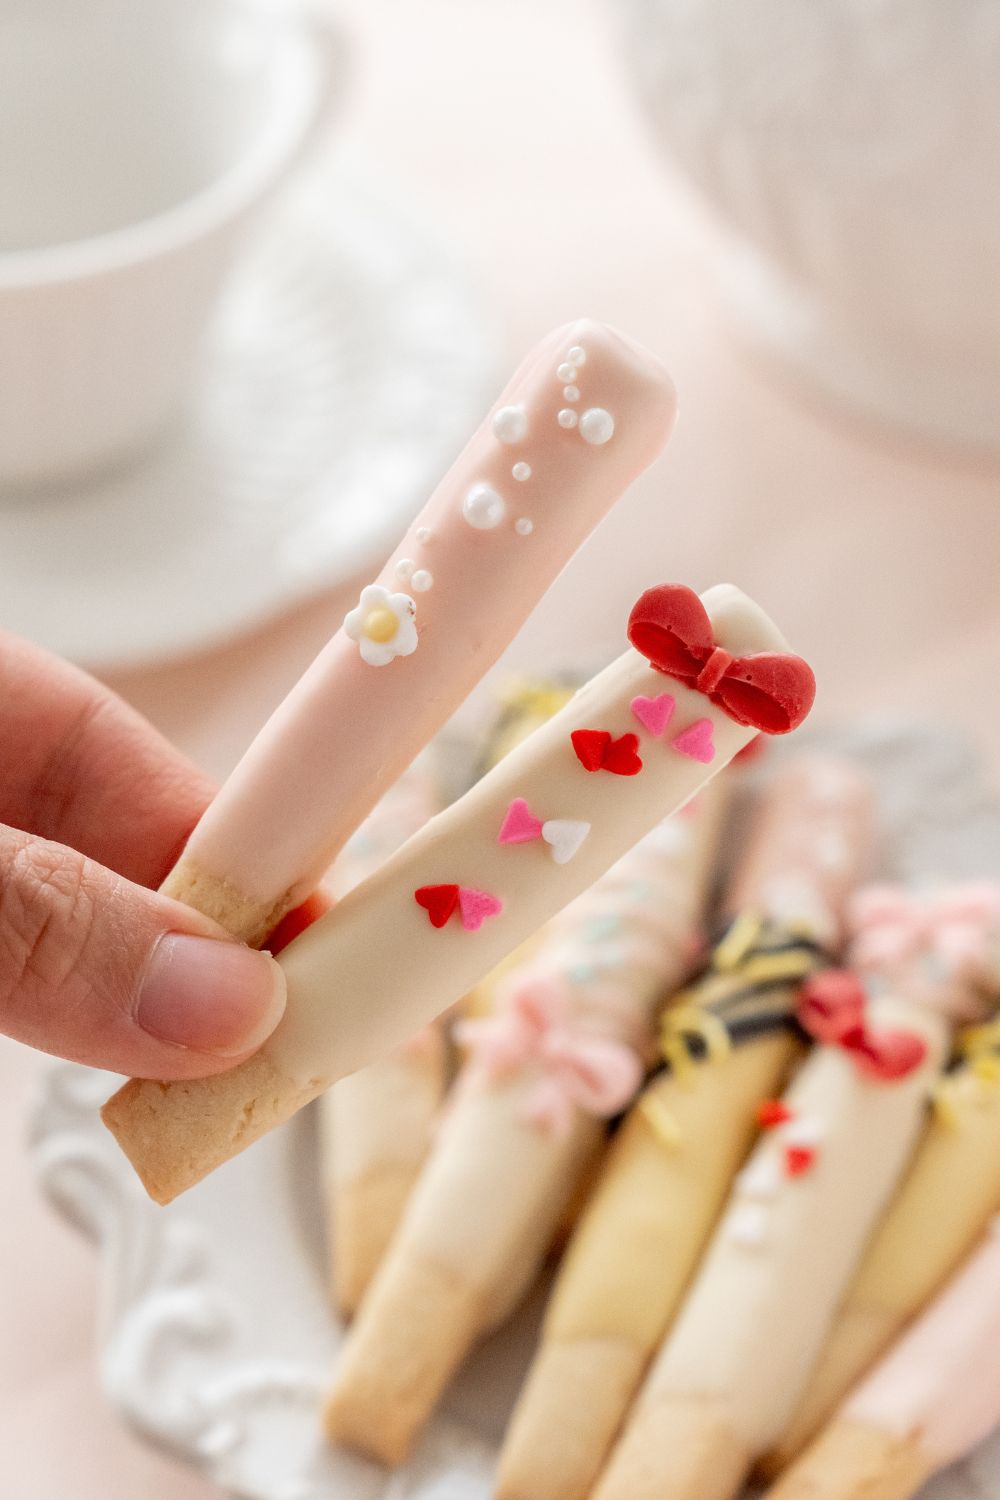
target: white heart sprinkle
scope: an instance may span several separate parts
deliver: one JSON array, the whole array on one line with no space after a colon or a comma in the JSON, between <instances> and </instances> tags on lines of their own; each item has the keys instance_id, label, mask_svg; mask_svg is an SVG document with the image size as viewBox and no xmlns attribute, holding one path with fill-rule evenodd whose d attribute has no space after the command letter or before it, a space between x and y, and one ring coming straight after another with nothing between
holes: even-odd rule
<instances>
[{"instance_id":1,"label":"white heart sprinkle","mask_svg":"<svg viewBox=\"0 0 1000 1500\"><path fill-rule=\"evenodd\" d=\"M772 1153L755 1155L737 1177L736 1182L737 1189L749 1198L758 1199L766 1199L776 1196L783 1184L783 1179L778 1162Z\"/></svg>"},{"instance_id":2,"label":"white heart sprinkle","mask_svg":"<svg viewBox=\"0 0 1000 1500\"><path fill-rule=\"evenodd\" d=\"M554 861L558 864L565 864L576 854L591 830L591 824L583 821L552 819L545 821L542 826L542 838L551 846Z\"/></svg>"},{"instance_id":3,"label":"white heart sprinkle","mask_svg":"<svg viewBox=\"0 0 1000 1500\"><path fill-rule=\"evenodd\" d=\"M769 1215L766 1206L757 1202L744 1202L735 1206L728 1215L726 1228L730 1238L735 1242L747 1248L758 1249L766 1243Z\"/></svg>"},{"instance_id":4,"label":"white heart sprinkle","mask_svg":"<svg viewBox=\"0 0 1000 1500\"><path fill-rule=\"evenodd\" d=\"M813 1149L821 1145L826 1136L826 1128L823 1121L815 1117L804 1116L791 1119L782 1128L782 1137L785 1144L789 1146Z\"/></svg>"}]
</instances>

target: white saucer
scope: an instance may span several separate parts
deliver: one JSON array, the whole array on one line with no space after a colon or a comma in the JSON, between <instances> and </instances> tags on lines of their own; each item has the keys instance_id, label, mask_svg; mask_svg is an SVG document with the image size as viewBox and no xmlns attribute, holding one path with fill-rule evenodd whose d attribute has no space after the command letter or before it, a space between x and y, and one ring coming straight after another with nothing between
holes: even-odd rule
<instances>
[{"instance_id":1,"label":"white saucer","mask_svg":"<svg viewBox=\"0 0 1000 1500\"><path fill-rule=\"evenodd\" d=\"M480 307L440 245L355 168L315 166L280 202L257 235L228 292L212 332L203 379L185 420L154 451L126 470L70 492L0 502L0 623L91 668L126 667L175 656L225 638L316 590L356 574L387 551L466 438L491 398L492 338L486 335Z\"/></svg>"}]
</instances>

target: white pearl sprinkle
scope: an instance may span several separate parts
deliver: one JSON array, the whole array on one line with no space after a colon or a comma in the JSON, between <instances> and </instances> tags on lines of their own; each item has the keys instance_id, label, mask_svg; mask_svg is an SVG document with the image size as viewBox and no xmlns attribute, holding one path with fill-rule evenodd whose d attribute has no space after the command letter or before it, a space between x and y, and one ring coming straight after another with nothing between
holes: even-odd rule
<instances>
[{"instance_id":1,"label":"white pearl sprinkle","mask_svg":"<svg viewBox=\"0 0 1000 1500\"><path fill-rule=\"evenodd\" d=\"M413 589L418 592L427 592L433 585L434 580L432 574L429 570L423 569L419 569L413 573L410 581Z\"/></svg>"},{"instance_id":2,"label":"white pearl sprinkle","mask_svg":"<svg viewBox=\"0 0 1000 1500\"><path fill-rule=\"evenodd\" d=\"M579 400L580 394L579 388L574 385L567 385L563 390L563 397L568 402L575 402Z\"/></svg>"},{"instance_id":3,"label":"white pearl sprinkle","mask_svg":"<svg viewBox=\"0 0 1000 1500\"><path fill-rule=\"evenodd\" d=\"M414 561L408 558L402 558L396 563L394 571L397 578L402 582L409 582L413 577L416 566Z\"/></svg>"},{"instance_id":4,"label":"white pearl sprinkle","mask_svg":"<svg viewBox=\"0 0 1000 1500\"><path fill-rule=\"evenodd\" d=\"M568 352L567 359L575 365L583 365L586 361L586 352L581 346L574 346Z\"/></svg>"},{"instance_id":5,"label":"white pearl sprinkle","mask_svg":"<svg viewBox=\"0 0 1000 1500\"><path fill-rule=\"evenodd\" d=\"M573 363L563 362L557 368L556 373L559 380L565 383L569 383L574 381L577 373L576 367Z\"/></svg>"},{"instance_id":6,"label":"white pearl sprinkle","mask_svg":"<svg viewBox=\"0 0 1000 1500\"><path fill-rule=\"evenodd\" d=\"M534 527L534 523L528 518L523 517L516 520L514 529L517 533L522 536L530 535L533 531Z\"/></svg>"},{"instance_id":7,"label":"white pearl sprinkle","mask_svg":"<svg viewBox=\"0 0 1000 1500\"><path fill-rule=\"evenodd\" d=\"M425 545L430 542L432 535L431 529L425 527L420 527L415 534L417 542Z\"/></svg>"},{"instance_id":8,"label":"white pearl sprinkle","mask_svg":"<svg viewBox=\"0 0 1000 1500\"><path fill-rule=\"evenodd\" d=\"M591 408L584 412L580 419L580 432L585 441L593 445L602 445L609 441L615 430L613 418L609 412L602 408Z\"/></svg>"},{"instance_id":9,"label":"white pearl sprinkle","mask_svg":"<svg viewBox=\"0 0 1000 1500\"><path fill-rule=\"evenodd\" d=\"M513 405L500 408L493 417L492 429L495 436L501 443L512 444L522 441L527 434L528 426L527 415L523 406Z\"/></svg>"},{"instance_id":10,"label":"white pearl sprinkle","mask_svg":"<svg viewBox=\"0 0 1000 1500\"><path fill-rule=\"evenodd\" d=\"M475 529L494 529L500 525L506 513L505 503L500 495L486 483L478 483L470 489L463 502L463 517Z\"/></svg>"},{"instance_id":11,"label":"white pearl sprinkle","mask_svg":"<svg viewBox=\"0 0 1000 1500\"><path fill-rule=\"evenodd\" d=\"M512 475L514 479L520 482L524 482L530 478L532 473L531 466L525 462L517 462L512 469Z\"/></svg>"},{"instance_id":12,"label":"white pearl sprinkle","mask_svg":"<svg viewBox=\"0 0 1000 1500\"><path fill-rule=\"evenodd\" d=\"M558 412L557 419L560 426L564 428L569 429L576 427L579 420L578 414L570 408L563 408Z\"/></svg>"}]
</instances>

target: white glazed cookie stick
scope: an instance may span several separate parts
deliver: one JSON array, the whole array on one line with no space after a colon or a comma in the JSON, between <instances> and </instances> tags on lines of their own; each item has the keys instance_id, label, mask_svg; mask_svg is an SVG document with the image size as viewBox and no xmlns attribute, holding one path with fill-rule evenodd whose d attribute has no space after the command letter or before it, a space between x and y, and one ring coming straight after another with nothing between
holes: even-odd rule
<instances>
[{"instance_id":1,"label":"white glazed cookie stick","mask_svg":"<svg viewBox=\"0 0 1000 1500\"><path fill-rule=\"evenodd\" d=\"M968 1058L942 1081L926 1132L900 1190L886 1214L837 1313L836 1320L795 1415L761 1469L770 1477L786 1466L830 1418L841 1400L950 1276L1000 1209L1000 1030L995 1023L970 1041Z\"/></svg>"},{"instance_id":2,"label":"white glazed cookie stick","mask_svg":"<svg viewBox=\"0 0 1000 1500\"><path fill-rule=\"evenodd\" d=\"M769 1493L765 1500L909 1500L933 1474L970 1453L1000 1422L1000 1221L996 1221L984 1241L950 1283L851 1395L832 1421Z\"/></svg>"},{"instance_id":3,"label":"white glazed cookie stick","mask_svg":"<svg viewBox=\"0 0 1000 1500\"><path fill-rule=\"evenodd\" d=\"M340 1081L320 1099L320 1138L332 1262L331 1279L335 1304L345 1316L354 1313L396 1229L431 1141L447 1083L448 1045L441 1025L435 1020L392 1053ZM442 802L425 757L421 757L388 793L346 847L334 871L334 885L345 892L371 873L439 808ZM527 679L506 691L503 710L487 741L484 763L487 768L570 699L570 689L553 682Z\"/></svg>"},{"instance_id":4,"label":"white glazed cookie stick","mask_svg":"<svg viewBox=\"0 0 1000 1500\"><path fill-rule=\"evenodd\" d=\"M497 1500L586 1500L651 1358L666 1332L727 1194L733 1176L753 1141L760 1102L779 1090L802 1048L792 1025L801 980L827 963L841 942L845 901L864 873L872 840L873 799L867 778L849 762L809 756L774 775L726 894L725 909L732 920L703 976L665 1014L665 1039L673 1066L653 1079L620 1128L559 1273L535 1358L507 1434L498 1472Z\"/></svg>"},{"instance_id":5,"label":"white glazed cookie stick","mask_svg":"<svg viewBox=\"0 0 1000 1500\"><path fill-rule=\"evenodd\" d=\"M603 1118L623 1109L640 1085L651 1044L651 1019L661 1000L690 969L700 947L699 919L707 893L723 800L718 780L702 793L690 816L669 820L645 837L552 924L534 956L505 976L492 1018L464 1023L458 1034L471 1048L443 1127L408 1206L405 1218L342 1349L324 1420L328 1436L387 1463L401 1462L474 1340L506 1317L528 1286L551 1243L561 1215L601 1142Z\"/></svg>"},{"instance_id":6,"label":"white glazed cookie stick","mask_svg":"<svg viewBox=\"0 0 1000 1500\"><path fill-rule=\"evenodd\" d=\"M741 1175L673 1331L669 1334L593 1496L605 1500L732 1500L752 1465L779 1437L803 1389L868 1239L902 1174L919 1137L928 1097L947 1050L952 1022L983 1016L987 993L994 994L999 979L989 946L996 936L985 921L961 924L957 945L949 912L957 893L921 898L873 887L854 898L852 961L879 995L871 1001L853 975L828 973L809 981L800 1018L829 1045L816 1046L783 1100L786 1116L762 1139Z\"/></svg>"},{"instance_id":7,"label":"white glazed cookie stick","mask_svg":"<svg viewBox=\"0 0 1000 1500\"><path fill-rule=\"evenodd\" d=\"M339 1082L319 1100L321 1161L334 1301L343 1312L353 1313L398 1223L427 1151L446 1087L447 1045L439 1023L431 1022L402 1047ZM402 775L346 846L328 881L338 897L360 882L437 812L442 803L426 756L421 757Z\"/></svg>"},{"instance_id":8,"label":"white glazed cookie stick","mask_svg":"<svg viewBox=\"0 0 1000 1500\"><path fill-rule=\"evenodd\" d=\"M134 1080L108 1102L102 1114L154 1198L167 1202L344 1076L393 1048L472 989L497 963L590 885L657 823L681 806L754 737L762 721L769 732L786 732L808 712L814 690L812 674L801 659L783 654L784 642L767 616L741 592L724 584L699 597L674 585L646 592L632 611L629 636L644 648L627 650L470 791L413 837L373 875L285 949L278 960L286 974L289 1001L279 1027L253 1059L211 1079L165 1084ZM695 640L692 679L704 683L701 689L671 676L666 694L664 672L642 653L661 649L648 617L682 596ZM569 858L544 838L516 845L497 841L501 827L518 798L558 837L574 824L584 839ZM667 697L674 703L670 727L656 735L635 718L635 703Z\"/></svg>"},{"instance_id":9,"label":"white glazed cookie stick","mask_svg":"<svg viewBox=\"0 0 1000 1500\"><path fill-rule=\"evenodd\" d=\"M564 564L628 486L662 452L673 423L676 398L660 361L600 323L583 320L550 333L525 361L361 601L256 738L197 826L164 888L167 894L197 907L247 942L261 942L282 915L310 893L343 843L501 653Z\"/></svg>"}]
</instances>

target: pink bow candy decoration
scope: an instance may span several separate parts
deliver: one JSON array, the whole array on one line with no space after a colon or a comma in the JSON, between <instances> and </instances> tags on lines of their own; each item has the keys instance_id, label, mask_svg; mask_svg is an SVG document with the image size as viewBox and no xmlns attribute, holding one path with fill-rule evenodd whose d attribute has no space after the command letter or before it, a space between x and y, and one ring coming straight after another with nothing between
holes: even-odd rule
<instances>
[{"instance_id":1,"label":"pink bow candy decoration","mask_svg":"<svg viewBox=\"0 0 1000 1500\"><path fill-rule=\"evenodd\" d=\"M456 1028L457 1041L470 1048L469 1081L491 1083L518 1070L536 1067L541 1071L523 1107L526 1119L560 1137L570 1129L576 1108L601 1119L613 1116L628 1105L642 1083L643 1067L633 1048L612 1038L584 1035L573 1025L571 1001L558 981L543 977L523 980L510 990L496 1016L461 1021Z\"/></svg>"},{"instance_id":2,"label":"pink bow candy decoration","mask_svg":"<svg viewBox=\"0 0 1000 1500\"><path fill-rule=\"evenodd\" d=\"M803 1029L819 1043L839 1047L850 1054L859 1072L874 1081L891 1082L907 1076L922 1064L927 1054L927 1042L916 1033L899 1030L874 1031L869 1025L867 1016L868 998L861 980L850 971L828 970L813 976L802 985L796 1016Z\"/></svg>"},{"instance_id":3,"label":"pink bow candy decoration","mask_svg":"<svg viewBox=\"0 0 1000 1500\"><path fill-rule=\"evenodd\" d=\"M948 975L975 983L987 978L991 955L1000 929L1000 886L990 881L958 885L940 892L916 893L892 886L871 886L855 894L847 917L853 937L852 960L858 969L899 966L926 956L944 963Z\"/></svg>"}]
</instances>

